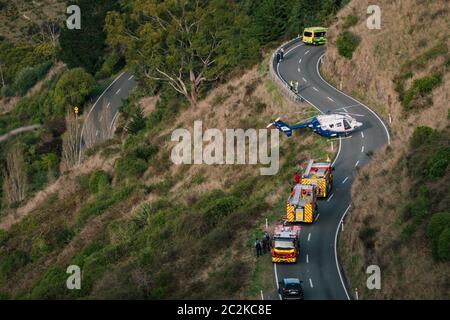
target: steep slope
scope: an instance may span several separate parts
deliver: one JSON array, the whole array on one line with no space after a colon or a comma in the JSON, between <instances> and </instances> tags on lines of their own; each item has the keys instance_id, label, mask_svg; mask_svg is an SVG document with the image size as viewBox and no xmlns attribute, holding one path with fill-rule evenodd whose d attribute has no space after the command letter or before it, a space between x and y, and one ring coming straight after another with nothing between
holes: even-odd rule
<instances>
[{"instance_id":1,"label":"steep slope","mask_svg":"<svg viewBox=\"0 0 450 320\"><path fill-rule=\"evenodd\" d=\"M0 234L0 294L8 298L228 298L259 297L260 290L273 292L273 279L262 279L261 269L273 266L269 261L255 259L252 244L255 237L261 235L266 217L270 223L280 217L290 182L295 171L311 157L323 160L334 155L327 140L308 133L295 138L300 143L290 144L291 140L281 139L280 170L276 176L259 176L259 165L174 165L169 158L174 144L169 138L175 128L185 128L191 131L195 120L203 120L203 128L263 128L276 114L290 121L298 117L298 113L312 113L307 105L298 106L285 101L278 95L275 86L266 79L267 59L259 67L242 73L213 91L196 108L188 108L172 97L167 101L164 92L154 106L155 99L134 97L125 105L119 118L116 137L90 151L83 166L59 178L56 184L65 188L51 188L23 220ZM153 110L146 119L147 127L134 134L125 133L130 124L127 113L139 103L144 109ZM65 290L66 268L70 263L82 267L84 277L81 292Z\"/></svg>"},{"instance_id":2,"label":"steep slope","mask_svg":"<svg viewBox=\"0 0 450 320\"><path fill-rule=\"evenodd\" d=\"M381 1L377 3L381 10L381 30L370 30L366 25L368 1L353 1L340 12L329 30L329 43L321 72L340 89L359 98L377 111L390 126L392 144L374 155L371 163L362 169L355 180L352 193L352 208L347 217L340 241L340 255L343 260L351 291L359 288L359 297L367 299L446 298L450 295L450 267L448 260L449 245L442 235L441 244L443 248L440 256L435 252L433 239L427 229L437 213L449 210L448 184L449 176L449 134L448 130L449 100L449 4L445 1ZM381 269L381 290L369 290L366 286L366 268L370 265L378 265ZM356 49L351 53L348 39L356 39ZM426 126L437 130L425 129L418 126ZM340 53L347 54L350 58L343 57Z\"/></svg>"}]
</instances>

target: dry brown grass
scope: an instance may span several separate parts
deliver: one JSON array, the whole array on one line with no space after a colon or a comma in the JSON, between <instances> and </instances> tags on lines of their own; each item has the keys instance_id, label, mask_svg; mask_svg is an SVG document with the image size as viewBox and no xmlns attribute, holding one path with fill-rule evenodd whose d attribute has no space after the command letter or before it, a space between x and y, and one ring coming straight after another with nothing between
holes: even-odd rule
<instances>
[{"instance_id":1,"label":"dry brown grass","mask_svg":"<svg viewBox=\"0 0 450 320\"><path fill-rule=\"evenodd\" d=\"M352 188L352 207L346 219L346 228L340 239L340 254L350 282L351 292L357 286L360 290L360 297L370 299L447 298L450 294L449 289L450 269L447 264L435 264L431 257L428 240L419 230L408 244L400 244L398 239L401 228L397 223L398 213L409 197L410 185L404 166L400 165L408 146L409 137L417 126L428 126L441 129L448 125L449 73L444 74L441 86L432 91L433 106L405 115L394 88L393 78L399 74L401 65L443 41L449 44L448 13L448 3L439 1L428 2L411 0L394 2L386 0L382 0L377 2L382 12L381 30L369 30L366 26L366 10L371 1L353 1L338 14L338 20L330 27L328 36L330 40L322 71L337 84L342 83L343 90L349 93L357 92L364 96L366 102L387 120L390 113L393 120L390 126L392 141L391 150L384 148L374 155L370 164L361 170ZM337 35L340 31L345 17L350 13L359 16L359 23L350 29L361 37L361 43L354 53L351 61L339 56L334 45ZM364 290L366 278L365 269L372 264L380 264L382 275L382 290ZM378 230L373 249L366 249L359 237L359 232L365 224ZM413 77L406 85L410 84L412 80L429 74L443 65L443 56L430 61L423 70L415 70ZM434 30L432 36L425 30ZM367 222L369 215L373 218Z\"/></svg>"},{"instance_id":2,"label":"dry brown grass","mask_svg":"<svg viewBox=\"0 0 450 320\"><path fill-rule=\"evenodd\" d=\"M4 215L0 220L0 229L8 230L13 225L18 222L31 213L48 200L49 196L56 195L60 200L71 195L75 189L77 184L76 180L79 175L86 174L95 170L96 169L101 169L107 172L112 172L113 167L116 156L105 159L98 154L90 157L90 159L75 167L65 174L60 176L54 183L50 184L44 189L31 196L30 199L25 202L24 205L16 209L10 209L6 211Z\"/></svg>"},{"instance_id":3,"label":"dry brown grass","mask_svg":"<svg viewBox=\"0 0 450 320\"><path fill-rule=\"evenodd\" d=\"M29 38L25 31L33 23L39 24L46 21L60 21L64 18L65 4L63 0L36 0L32 1L18 0L13 1L5 0L1 0L5 5L0 12L0 20L2 23L0 26L0 34L9 40L15 42L21 42L29 40Z\"/></svg>"},{"instance_id":4,"label":"dry brown grass","mask_svg":"<svg viewBox=\"0 0 450 320\"><path fill-rule=\"evenodd\" d=\"M210 128L217 128L221 130L228 128L240 128L247 129L246 125L258 128L264 128L270 121L279 116L288 122L297 120L302 117L297 112L305 111L309 107L305 104L301 106L280 98L277 93L271 94L267 92L265 75L259 74L256 67L240 76L215 89L194 108L190 108L184 111L176 118L173 126L166 128L160 132L159 137L152 137L152 140L161 140L163 144L159 147L168 154L175 143L169 141L171 132L177 128L185 128L192 133L194 122L199 120L203 121L203 130ZM245 165L241 166L231 165L216 165L212 166L202 165L192 165L187 168L183 180L178 181L170 191L179 197L188 194L200 194L213 189L229 190L233 182L238 181L243 177L251 175L259 175L260 165ZM146 183L154 183L166 178L150 167L145 176ZM203 174L205 182L183 190L183 186L199 172ZM171 164L169 171L173 177L181 170L179 166ZM266 104L265 110L256 110L256 102ZM287 139L280 138L281 143Z\"/></svg>"}]
</instances>

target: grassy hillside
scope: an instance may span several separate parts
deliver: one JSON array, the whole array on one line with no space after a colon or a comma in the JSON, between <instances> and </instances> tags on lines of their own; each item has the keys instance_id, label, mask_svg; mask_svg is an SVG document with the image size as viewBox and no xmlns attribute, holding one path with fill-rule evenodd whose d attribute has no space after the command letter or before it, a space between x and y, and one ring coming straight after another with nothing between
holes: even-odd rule
<instances>
[{"instance_id":1,"label":"grassy hillside","mask_svg":"<svg viewBox=\"0 0 450 320\"><path fill-rule=\"evenodd\" d=\"M358 287L362 299L407 299L412 298L439 299L448 298L450 294L450 248L448 216L449 204L450 155L449 126L449 69L450 63L448 17L449 10L448 3L440 1L432 2L410 0L401 2L381 1L377 3L381 9L381 30L369 30L366 25L368 1L353 1L340 12L336 21L329 29L330 44L324 62L322 72L345 91L359 98L377 111L389 126L393 143L372 156L372 162L360 171L353 186L352 197L352 208L347 217L345 231L341 236L339 249L352 292ZM366 285L367 276L364 271L371 263L381 267L381 290L367 290ZM433 229L437 223L443 228ZM425 30L433 30L432 36Z\"/></svg>"},{"instance_id":2,"label":"grassy hillside","mask_svg":"<svg viewBox=\"0 0 450 320\"><path fill-rule=\"evenodd\" d=\"M226 298L259 297L259 290L273 292L272 263L254 260L252 244L255 236L260 235L266 218L271 224L283 214L285 199L293 173L310 158L323 160L332 155L327 140L308 133L289 139L282 138L280 171L275 177L259 176L259 166L176 166L170 160L171 147L170 134L178 127L192 128L194 120L203 120L204 128L264 128L277 114L289 121L313 114L310 107L294 105L283 100L267 77L268 54L263 54L271 44L298 34L304 25L328 21L340 7L333 1L285 0L206 1L202 2L137 0L121 2L77 0L82 10L84 29L77 31L60 29L54 37L47 33L40 39L42 23L58 20L59 1L0 2L9 24L16 23L18 28L10 28L0 40L0 61L5 82L1 84L1 128L3 132L25 124L42 123L43 128L10 139L0 147L0 162L2 169L2 201L0 216L0 297L21 299L90 298ZM67 97L76 97L80 108L79 121L89 108L89 102L102 92L113 75L125 67L139 80L138 88L122 106L114 138L85 151L83 164L72 167L64 160L64 151L79 143L73 138L77 123L65 102ZM69 291L65 289L66 269L69 264L78 264L83 270L82 291ZM13 188L17 179L20 193ZM48 13L39 12L48 5ZM191 31L185 25L198 26Z\"/></svg>"},{"instance_id":3,"label":"grassy hillside","mask_svg":"<svg viewBox=\"0 0 450 320\"><path fill-rule=\"evenodd\" d=\"M5 38L13 42L21 42L25 39L37 41L42 40L41 27L43 23L54 22L58 23L63 20L65 8L65 0L43 0L35 1L17 0L13 1L5 0L0 0L0 19L2 23L0 27L0 36Z\"/></svg>"},{"instance_id":4,"label":"grassy hillside","mask_svg":"<svg viewBox=\"0 0 450 320\"><path fill-rule=\"evenodd\" d=\"M59 178L49 195L35 199L35 203L20 222L1 234L0 290L5 297L14 298L229 298L258 297L260 290L273 290L273 281L264 277L264 269L271 266L270 261L256 262L252 245L255 235L261 235L266 217L271 223L283 214L284 202L294 172L310 158L323 159L334 156L326 139L306 133L289 140L280 136L282 142L280 172L274 176L259 176L259 165L230 165L226 166L188 165L175 166L169 159L171 147L170 135L174 128L192 128L194 120L202 120L204 128L263 128L276 114L292 120L298 117L298 112L312 113L309 106L299 107L283 100L272 83L266 79L267 59L258 67L246 72L214 90L195 108L188 108L170 95L162 94L155 106L145 105L150 99L133 96L123 110L116 137L92 151L86 164L71 174ZM148 125L130 136L120 127L126 127L133 118L126 118L137 105L139 100L143 108L155 110L145 119ZM84 278L81 291L69 291L65 289L65 269L70 263L82 266ZM154 116L163 120L156 124ZM167 117L174 121L164 121Z\"/></svg>"}]
</instances>

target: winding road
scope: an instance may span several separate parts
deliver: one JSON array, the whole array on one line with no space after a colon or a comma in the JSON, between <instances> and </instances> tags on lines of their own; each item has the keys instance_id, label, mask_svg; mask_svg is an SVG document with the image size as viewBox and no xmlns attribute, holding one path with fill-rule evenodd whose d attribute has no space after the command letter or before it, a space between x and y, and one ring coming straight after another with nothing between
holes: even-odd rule
<instances>
[{"instance_id":1,"label":"winding road","mask_svg":"<svg viewBox=\"0 0 450 320\"><path fill-rule=\"evenodd\" d=\"M285 54L284 60L278 64L274 58L272 62L276 75L286 84L293 79L299 82L299 95L322 113L332 112L337 110L362 115L356 118L363 123L363 127L348 137L340 139L339 151L334 163L334 183L332 192L328 198L319 201L319 216L312 225L302 225L300 244L300 254L298 262L294 265L282 264L274 264L274 271L276 283L282 279L291 277L303 280L305 299L338 300L350 299L352 294L346 287L342 272L340 268L336 250L337 240L343 218L350 208L350 201L351 187L357 167L363 166L370 161L370 154L390 141L389 131L379 116L366 106L327 83L320 74L319 70L321 59L325 52L325 46L313 46L305 45L298 39L288 43L284 46Z\"/></svg>"},{"instance_id":2,"label":"winding road","mask_svg":"<svg viewBox=\"0 0 450 320\"><path fill-rule=\"evenodd\" d=\"M292 277L302 279L305 293L305 299L351 299L351 293L347 290L343 276L339 266L336 248L338 235L341 225L341 221L350 208L350 201L351 187L357 167L363 166L370 161L370 154L390 141L389 131L379 116L366 106L327 83L321 76L319 70L320 63L325 51L325 46L314 47L305 45L297 39L284 45L285 55L284 60L278 64L274 58L272 62L277 77L286 85L291 80L299 81L299 95L322 113L337 110L362 115L357 120L363 122L363 126L360 130L345 138L339 139L339 150L334 162L334 183L332 192L328 198L319 201L319 216L312 225L302 225L300 255L297 263L293 265L283 264L274 264L274 274L277 285L280 279ZM116 78L97 100L85 119L85 121L92 117L96 127L100 128L100 117L104 107L111 113L111 127L114 122L122 101L137 84L132 74L125 71ZM104 141L106 133L97 132L98 142ZM82 151L83 143L82 138L80 147ZM84 125L80 136L83 137Z\"/></svg>"},{"instance_id":3,"label":"winding road","mask_svg":"<svg viewBox=\"0 0 450 320\"><path fill-rule=\"evenodd\" d=\"M83 126L81 132L80 149L79 160L81 163L82 156L82 152L85 142L85 123L88 121L93 121L96 129L93 144L99 143L109 138L112 131L111 129L117 117L119 108L122 105L123 99L127 98L130 92L137 84L134 76L127 71L124 71L112 81L112 82L98 98L89 112L85 117ZM102 125L100 125L102 116L106 116L104 112L109 112L108 119L112 119L109 128L108 132L101 132Z\"/></svg>"}]
</instances>

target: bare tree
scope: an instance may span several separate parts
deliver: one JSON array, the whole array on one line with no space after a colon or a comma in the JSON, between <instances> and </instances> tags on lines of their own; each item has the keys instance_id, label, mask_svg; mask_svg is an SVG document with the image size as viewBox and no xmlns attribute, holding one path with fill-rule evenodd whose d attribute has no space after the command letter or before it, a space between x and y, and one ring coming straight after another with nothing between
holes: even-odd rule
<instances>
[{"instance_id":1,"label":"bare tree","mask_svg":"<svg viewBox=\"0 0 450 320\"><path fill-rule=\"evenodd\" d=\"M41 42L45 42L50 41L55 48L56 48L60 33L60 28L57 21L48 21L43 23L40 26L40 38Z\"/></svg>"},{"instance_id":2,"label":"bare tree","mask_svg":"<svg viewBox=\"0 0 450 320\"><path fill-rule=\"evenodd\" d=\"M105 99L103 99L103 101L101 109L99 113L99 123L100 127L99 129L101 133L101 141L104 141L108 139L112 136L112 123L113 117L110 109L109 108Z\"/></svg>"},{"instance_id":3,"label":"bare tree","mask_svg":"<svg viewBox=\"0 0 450 320\"><path fill-rule=\"evenodd\" d=\"M160 2L156 0L137 0L142 8L136 22L140 27L132 35L126 24L119 16L110 15L108 27L113 34L108 37L110 45L120 46L125 38L135 47L136 59L141 67L143 75L150 80L167 82L175 91L181 94L193 105L197 105L199 92L203 84L207 81L216 81L223 71L224 62L218 58L223 47L223 28L208 22L216 11L210 9L207 2L187 0ZM119 33L124 36L114 36Z\"/></svg>"},{"instance_id":4,"label":"bare tree","mask_svg":"<svg viewBox=\"0 0 450 320\"><path fill-rule=\"evenodd\" d=\"M88 149L92 147L97 143L100 132L100 130L96 127L95 120L92 112L90 115L88 111L83 127L83 133L82 137L84 144L85 148L89 148Z\"/></svg>"},{"instance_id":5,"label":"bare tree","mask_svg":"<svg viewBox=\"0 0 450 320\"><path fill-rule=\"evenodd\" d=\"M80 131L79 126L76 115L72 112L68 110L66 117L66 131L63 136L62 155L62 170L65 171L69 170L74 167L77 163L79 155L80 135Z\"/></svg>"},{"instance_id":6,"label":"bare tree","mask_svg":"<svg viewBox=\"0 0 450 320\"><path fill-rule=\"evenodd\" d=\"M6 166L3 172L3 192L4 198L7 204L11 204L19 202L24 200L26 195L27 181L24 165L24 161L22 151L19 146L14 146L8 153L6 157Z\"/></svg>"}]
</instances>

